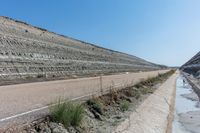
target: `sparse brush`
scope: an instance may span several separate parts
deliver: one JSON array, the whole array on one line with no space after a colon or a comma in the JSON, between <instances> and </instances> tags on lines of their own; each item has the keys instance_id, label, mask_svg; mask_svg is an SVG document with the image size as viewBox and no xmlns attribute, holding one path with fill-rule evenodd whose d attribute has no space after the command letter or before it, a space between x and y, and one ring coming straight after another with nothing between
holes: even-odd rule
<instances>
[{"instance_id":1,"label":"sparse brush","mask_svg":"<svg viewBox=\"0 0 200 133\"><path fill-rule=\"evenodd\" d=\"M132 87L128 87L127 89L122 90L125 95L129 97L133 97L134 96L133 92L133 88Z\"/></svg>"},{"instance_id":2,"label":"sparse brush","mask_svg":"<svg viewBox=\"0 0 200 133\"><path fill-rule=\"evenodd\" d=\"M157 83L161 81L171 75L175 72L175 70L171 70L163 74L160 74L159 72L158 76L150 78L150 76L147 80L143 81L142 81L136 84L134 87L139 88L144 88L144 86L152 86Z\"/></svg>"},{"instance_id":3,"label":"sparse brush","mask_svg":"<svg viewBox=\"0 0 200 133\"><path fill-rule=\"evenodd\" d=\"M65 103L61 103L61 99L59 99L57 104L54 106L50 107L50 114L52 121L59 122L63 123L62 118L66 108L66 103L64 102Z\"/></svg>"},{"instance_id":4,"label":"sparse brush","mask_svg":"<svg viewBox=\"0 0 200 133\"><path fill-rule=\"evenodd\" d=\"M130 103L128 101L124 100L120 103L120 110L123 111L123 112L128 110L130 105Z\"/></svg>"},{"instance_id":5,"label":"sparse brush","mask_svg":"<svg viewBox=\"0 0 200 133\"><path fill-rule=\"evenodd\" d=\"M73 112L72 121L71 119L71 124L72 126L76 126L80 125L81 122L84 117L85 109L83 105L81 104L76 104L75 106L74 104L74 109L72 110Z\"/></svg>"},{"instance_id":6,"label":"sparse brush","mask_svg":"<svg viewBox=\"0 0 200 133\"><path fill-rule=\"evenodd\" d=\"M119 100L119 93L118 95L119 92L113 88L111 88L110 91L110 95L111 101L114 101L115 102Z\"/></svg>"},{"instance_id":7,"label":"sparse brush","mask_svg":"<svg viewBox=\"0 0 200 133\"><path fill-rule=\"evenodd\" d=\"M140 88L140 92L143 94L153 93L151 92L153 92L152 88L146 87L142 88Z\"/></svg>"},{"instance_id":8,"label":"sparse brush","mask_svg":"<svg viewBox=\"0 0 200 133\"><path fill-rule=\"evenodd\" d=\"M82 105L78 103L72 102L66 101L68 102L63 102L59 99L58 103L54 106L50 107L50 116L51 120L55 122L62 123L66 128L70 126L79 126L82 121L82 120L84 116L84 112L85 112L83 105Z\"/></svg>"},{"instance_id":9,"label":"sparse brush","mask_svg":"<svg viewBox=\"0 0 200 133\"><path fill-rule=\"evenodd\" d=\"M93 110L102 115L103 115L103 105L98 99L92 98L94 99L90 99L87 101L87 105L88 105L90 110Z\"/></svg>"},{"instance_id":10,"label":"sparse brush","mask_svg":"<svg viewBox=\"0 0 200 133\"><path fill-rule=\"evenodd\" d=\"M140 94L144 94L153 93L154 89L153 91L152 85L153 86L163 80L164 80L175 72L175 70L172 70L167 72L163 74L161 74L159 73L157 77L147 78L149 79L140 82L135 85L134 87L138 89L134 89L133 92L132 91L134 98L135 96L137 100L140 96Z\"/></svg>"},{"instance_id":11,"label":"sparse brush","mask_svg":"<svg viewBox=\"0 0 200 133\"><path fill-rule=\"evenodd\" d=\"M136 97L134 98L139 99L141 95L141 94L140 90L133 88L132 93L133 97Z\"/></svg>"}]
</instances>

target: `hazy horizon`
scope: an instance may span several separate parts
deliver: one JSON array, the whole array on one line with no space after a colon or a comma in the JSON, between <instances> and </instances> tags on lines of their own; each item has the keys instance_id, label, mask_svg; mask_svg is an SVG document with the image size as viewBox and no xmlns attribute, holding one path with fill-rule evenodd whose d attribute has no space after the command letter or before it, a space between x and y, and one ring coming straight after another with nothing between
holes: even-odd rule
<instances>
[{"instance_id":1,"label":"hazy horizon","mask_svg":"<svg viewBox=\"0 0 200 133\"><path fill-rule=\"evenodd\" d=\"M171 0L167 1L151 0L153 1L143 0L138 2L129 0L119 1L121 0L112 0L108 1L104 0L98 1L92 1L88 0L84 1L60 0L59 2L46 0L42 1L37 0L29 1L21 0L21 2L13 1L7 0L3 0L1 3L2 7L0 9L0 15L26 22L32 25L47 29L47 30L68 36L77 39L85 41L100 46L114 50L137 56L137 57L142 58L151 62L171 66L180 66L186 62L196 54L200 49L200 39L198 36L200 33L200 1L196 0L192 1L184 0Z\"/></svg>"}]
</instances>

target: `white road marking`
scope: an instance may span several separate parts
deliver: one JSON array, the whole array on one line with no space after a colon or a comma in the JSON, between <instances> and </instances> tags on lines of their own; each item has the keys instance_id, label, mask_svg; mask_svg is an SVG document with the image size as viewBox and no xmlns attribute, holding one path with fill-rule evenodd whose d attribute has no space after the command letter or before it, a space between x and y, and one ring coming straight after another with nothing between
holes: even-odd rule
<instances>
[{"instance_id":1,"label":"white road marking","mask_svg":"<svg viewBox=\"0 0 200 133\"><path fill-rule=\"evenodd\" d=\"M43 107L29 111L22 113L18 114L8 117L1 119L0 118L0 122L1 122L12 119L23 116L23 115L27 115L27 114L35 112L48 108L50 106L45 106Z\"/></svg>"},{"instance_id":2,"label":"white road marking","mask_svg":"<svg viewBox=\"0 0 200 133\"><path fill-rule=\"evenodd\" d=\"M49 106L45 106L40 108L39 108L31 110L32 111L26 111L28 112L21 113L8 117L0 119L0 122L2 122L12 119L20 117L24 115L25 115L35 112L43 110L49 108ZM86 97L91 96L95 94L98 94L96 93L90 93L90 94L78 97L71 99L71 101L73 101ZM57 104L54 104L50 106L54 106Z\"/></svg>"},{"instance_id":3,"label":"white road marking","mask_svg":"<svg viewBox=\"0 0 200 133\"><path fill-rule=\"evenodd\" d=\"M46 106L39 108L31 110L32 111L26 111L28 112L21 113L8 117L0 119L0 122L2 122L17 118L28 114L43 110L49 108L49 106ZM82 96L71 99L71 101L74 101L85 97L92 96L96 94L99 94L99 92L95 92L97 93L92 93ZM113 87L117 88L115 87L120 87L120 84L118 84ZM57 104L53 104L50 106L54 106Z\"/></svg>"}]
</instances>

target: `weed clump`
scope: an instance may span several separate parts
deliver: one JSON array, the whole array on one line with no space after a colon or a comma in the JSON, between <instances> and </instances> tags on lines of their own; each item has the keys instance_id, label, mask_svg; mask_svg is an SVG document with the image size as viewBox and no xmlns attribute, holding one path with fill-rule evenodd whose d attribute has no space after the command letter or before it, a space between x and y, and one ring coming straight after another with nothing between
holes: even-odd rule
<instances>
[{"instance_id":1,"label":"weed clump","mask_svg":"<svg viewBox=\"0 0 200 133\"><path fill-rule=\"evenodd\" d=\"M132 91L132 96L136 98L137 99L139 99L141 97L141 93L140 90L134 88Z\"/></svg>"},{"instance_id":2,"label":"weed clump","mask_svg":"<svg viewBox=\"0 0 200 133\"><path fill-rule=\"evenodd\" d=\"M68 101L66 102L61 102L61 100L59 100L57 104L54 106L50 107L50 116L51 120L58 123L62 123L66 128L70 126L79 126L83 119L85 113L85 109L84 109L83 105L82 105L78 103Z\"/></svg>"},{"instance_id":3,"label":"weed clump","mask_svg":"<svg viewBox=\"0 0 200 133\"><path fill-rule=\"evenodd\" d=\"M110 91L110 100L111 104L113 102L115 102L119 100L119 93L118 95L119 92L113 88L111 88Z\"/></svg>"},{"instance_id":4,"label":"weed clump","mask_svg":"<svg viewBox=\"0 0 200 133\"><path fill-rule=\"evenodd\" d=\"M154 92L153 88L149 87L142 87L144 88L140 88L140 92L143 94L153 93Z\"/></svg>"},{"instance_id":5,"label":"weed clump","mask_svg":"<svg viewBox=\"0 0 200 133\"><path fill-rule=\"evenodd\" d=\"M101 102L97 99L93 98L94 99L89 99L87 102L88 107L89 105L89 109L94 111L100 114L101 115L103 115L103 106Z\"/></svg>"},{"instance_id":6,"label":"weed clump","mask_svg":"<svg viewBox=\"0 0 200 133\"><path fill-rule=\"evenodd\" d=\"M175 70L171 70L163 74L160 74L159 72L158 76L150 78L147 79L147 80L139 82L139 83L134 86L137 88L142 88L144 86L152 86L157 83L161 81L171 75L175 72Z\"/></svg>"},{"instance_id":7,"label":"weed clump","mask_svg":"<svg viewBox=\"0 0 200 133\"><path fill-rule=\"evenodd\" d=\"M120 110L123 111L123 112L128 110L130 105L130 103L128 101L124 100L120 103Z\"/></svg>"}]
</instances>

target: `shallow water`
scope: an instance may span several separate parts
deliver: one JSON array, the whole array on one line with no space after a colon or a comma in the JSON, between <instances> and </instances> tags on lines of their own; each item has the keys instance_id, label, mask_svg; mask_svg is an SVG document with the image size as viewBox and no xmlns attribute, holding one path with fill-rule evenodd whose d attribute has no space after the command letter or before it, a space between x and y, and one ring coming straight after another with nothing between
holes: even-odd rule
<instances>
[{"instance_id":1,"label":"shallow water","mask_svg":"<svg viewBox=\"0 0 200 133\"><path fill-rule=\"evenodd\" d=\"M195 111L200 110L200 108L198 108L196 107L197 101L193 101L186 98L180 95L185 94L189 94L193 91L191 86L186 82L184 84L183 79L185 79L181 76L177 79L176 88L176 99L175 108L175 112L174 116L175 115L173 123L173 133L189 133L191 132L187 131L179 121L179 114L181 113L185 113L191 111Z\"/></svg>"}]
</instances>

